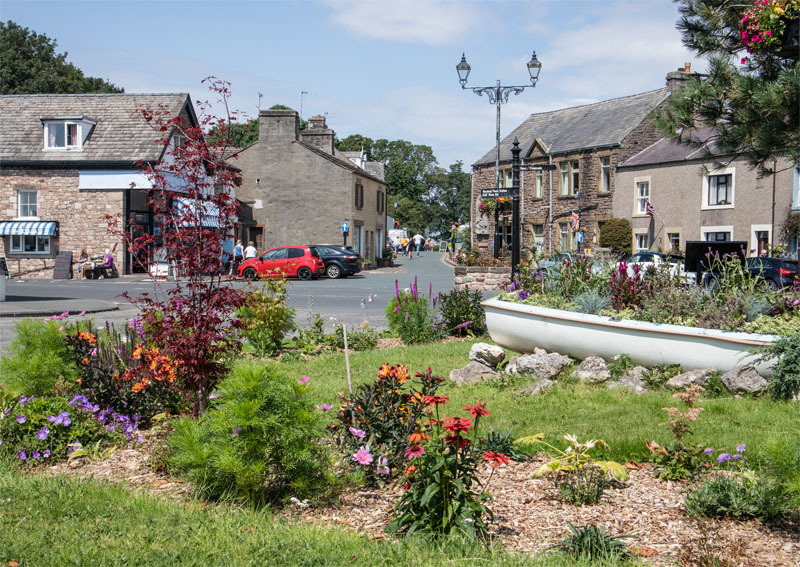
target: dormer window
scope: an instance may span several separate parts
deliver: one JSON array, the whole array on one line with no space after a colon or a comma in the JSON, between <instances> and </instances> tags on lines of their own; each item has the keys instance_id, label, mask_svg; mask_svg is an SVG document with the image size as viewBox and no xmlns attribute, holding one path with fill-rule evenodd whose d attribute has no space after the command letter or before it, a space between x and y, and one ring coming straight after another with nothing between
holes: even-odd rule
<instances>
[{"instance_id":1,"label":"dormer window","mask_svg":"<svg viewBox=\"0 0 800 567\"><path fill-rule=\"evenodd\" d=\"M46 150L80 150L92 131L93 127L97 124L97 120L84 116L75 116L71 117L41 117L44 128L44 141L43 148Z\"/></svg>"}]
</instances>

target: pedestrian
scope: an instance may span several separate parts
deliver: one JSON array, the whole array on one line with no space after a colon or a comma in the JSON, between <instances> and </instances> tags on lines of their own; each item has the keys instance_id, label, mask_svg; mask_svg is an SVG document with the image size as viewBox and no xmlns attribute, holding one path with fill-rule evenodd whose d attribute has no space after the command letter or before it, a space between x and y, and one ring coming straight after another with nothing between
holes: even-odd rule
<instances>
[{"instance_id":1,"label":"pedestrian","mask_svg":"<svg viewBox=\"0 0 800 567\"><path fill-rule=\"evenodd\" d=\"M424 240L424 239L421 234L418 233L413 236L414 246L416 250L416 256L419 257L420 255L420 251L421 251Z\"/></svg>"},{"instance_id":2,"label":"pedestrian","mask_svg":"<svg viewBox=\"0 0 800 567\"><path fill-rule=\"evenodd\" d=\"M403 255L407 254L408 250L408 246L409 242L408 238L404 235L401 239L400 241L400 245L401 249Z\"/></svg>"},{"instance_id":3,"label":"pedestrian","mask_svg":"<svg viewBox=\"0 0 800 567\"><path fill-rule=\"evenodd\" d=\"M244 251L244 256L245 260L252 258L255 258L258 254L257 250L254 245L254 241L249 241L247 246Z\"/></svg>"},{"instance_id":4,"label":"pedestrian","mask_svg":"<svg viewBox=\"0 0 800 567\"><path fill-rule=\"evenodd\" d=\"M407 254L409 259L413 259L413 254L415 247L414 241L413 238L409 240L408 239Z\"/></svg>"},{"instance_id":5,"label":"pedestrian","mask_svg":"<svg viewBox=\"0 0 800 567\"><path fill-rule=\"evenodd\" d=\"M244 255L244 248L241 240L237 239L235 247L234 246L233 260L229 274L229 275L233 275L237 273L239 264L242 262Z\"/></svg>"}]
</instances>

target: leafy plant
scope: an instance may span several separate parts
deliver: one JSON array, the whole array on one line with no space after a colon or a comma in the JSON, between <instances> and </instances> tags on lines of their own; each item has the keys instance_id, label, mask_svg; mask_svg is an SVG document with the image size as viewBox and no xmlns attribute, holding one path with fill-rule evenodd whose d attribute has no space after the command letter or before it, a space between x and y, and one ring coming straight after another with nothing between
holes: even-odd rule
<instances>
[{"instance_id":1,"label":"leafy plant","mask_svg":"<svg viewBox=\"0 0 800 567\"><path fill-rule=\"evenodd\" d=\"M250 362L239 362L220 383L211 406L201 419L184 418L175 423L169 442L173 450L171 462L199 487L202 494L212 498L228 497L258 506L286 501L291 495L301 499L323 497L329 488L329 459L324 449L314 441L323 433L318 419L307 397L308 378L295 379L283 374L275 364L266 366Z\"/></svg>"},{"instance_id":2,"label":"leafy plant","mask_svg":"<svg viewBox=\"0 0 800 567\"><path fill-rule=\"evenodd\" d=\"M785 436L778 437L767 446L765 454L767 465L763 473L764 480L774 487L778 500L784 503L787 513L800 517L800 439L796 436L789 438Z\"/></svg>"},{"instance_id":3,"label":"leafy plant","mask_svg":"<svg viewBox=\"0 0 800 567\"><path fill-rule=\"evenodd\" d=\"M554 272L549 280L552 287L552 292L568 300L573 298L581 294L588 289L592 282L591 258L581 256L575 256L571 259L565 257L559 265L555 267Z\"/></svg>"},{"instance_id":4,"label":"leafy plant","mask_svg":"<svg viewBox=\"0 0 800 567\"><path fill-rule=\"evenodd\" d=\"M73 382L77 377L76 366L62 341L67 313L63 313L59 318L42 321L31 319L23 319L15 325L15 337L8 346L8 353L0 359L0 375L5 385L12 391L19 394L23 393L41 396L52 393L54 386L61 376Z\"/></svg>"},{"instance_id":5,"label":"leafy plant","mask_svg":"<svg viewBox=\"0 0 800 567\"><path fill-rule=\"evenodd\" d=\"M595 314L609 306L611 302L611 298L609 294L600 290L590 289L581 293L574 298L578 311L582 313Z\"/></svg>"},{"instance_id":6,"label":"leafy plant","mask_svg":"<svg viewBox=\"0 0 800 567\"><path fill-rule=\"evenodd\" d=\"M286 306L286 279L275 277L262 280L259 287L251 283L237 314L241 323L241 333L250 343L258 356L272 356L278 353L287 334L295 328L293 320L295 310Z\"/></svg>"},{"instance_id":7,"label":"leafy plant","mask_svg":"<svg viewBox=\"0 0 800 567\"><path fill-rule=\"evenodd\" d=\"M71 462L71 461L86 457L91 461L98 461L103 460L111 456L116 451L117 447L115 446L104 447L101 445L102 441L98 441L88 447L80 446L76 447L69 455L67 460Z\"/></svg>"},{"instance_id":8,"label":"leafy plant","mask_svg":"<svg viewBox=\"0 0 800 567\"><path fill-rule=\"evenodd\" d=\"M630 369L634 368L635 365L629 354L622 353L613 357L611 361L607 365L608 370L611 372L612 380L617 380L625 374Z\"/></svg>"},{"instance_id":9,"label":"leafy plant","mask_svg":"<svg viewBox=\"0 0 800 567\"><path fill-rule=\"evenodd\" d=\"M651 368L644 374L644 380L649 390L657 390L664 387L669 379L681 373L682 369L680 365L661 364Z\"/></svg>"},{"instance_id":10,"label":"leafy plant","mask_svg":"<svg viewBox=\"0 0 800 567\"><path fill-rule=\"evenodd\" d=\"M773 398L788 400L800 394L800 374L797 370L800 366L800 331L791 335L781 338L773 344L755 349L752 354L759 355L755 362L766 362L777 359L770 378L769 390Z\"/></svg>"},{"instance_id":11,"label":"leafy plant","mask_svg":"<svg viewBox=\"0 0 800 567\"><path fill-rule=\"evenodd\" d=\"M673 393L673 397L681 401L686 405L687 411L683 412L677 407L662 408L668 415L668 420L661 424L671 430L675 440L667 447L660 446L656 443L645 440L645 444L651 454L651 459L656 465L656 474L659 478L673 480L690 478L700 469L705 466L705 462L702 458L703 448L698 446L687 446L684 442L685 437L691 434L691 423L695 421L704 408L695 406L700 394L706 390L697 384L685 388L684 392Z\"/></svg>"},{"instance_id":12,"label":"leafy plant","mask_svg":"<svg viewBox=\"0 0 800 567\"><path fill-rule=\"evenodd\" d=\"M348 348L355 351L362 351L375 349L381 336L379 331L371 327L366 323L359 329L354 328L347 331L348 344ZM341 325L337 325L333 338L333 343L336 348L344 349L344 333Z\"/></svg>"},{"instance_id":13,"label":"leafy plant","mask_svg":"<svg viewBox=\"0 0 800 567\"><path fill-rule=\"evenodd\" d=\"M329 345L330 341L326 336L324 332L324 321L319 313L315 313L310 324L307 328L297 328L297 335L294 340L297 347L305 354L316 354L323 350Z\"/></svg>"},{"instance_id":14,"label":"leafy plant","mask_svg":"<svg viewBox=\"0 0 800 567\"><path fill-rule=\"evenodd\" d=\"M505 431L501 429L492 428L487 434L479 440L480 446L483 450L495 453L501 453L507 456L512 460L516 462L525 462L530 460L531 456L518 445L513 442L512 430Z\"/></svg>"},{"instance_id":15,"label":"leafy plant","mask_svg":"<svg viewBox=\"0 0 800 567\"><path fill-rule=\"evenodd\" d=\"M576 528L571 522L567 521L570 534L553 547L562 551L575 558L584 560L595 561L626 560L631 559L631 555L622 539L629 536L613 536L608 533L605 525L588 524L580 528Z\"/></svg>"},{"instance_id":16,"label":"leafy plant","mask_svg":"<svg viewBox=\"0 0 800 567\"><path fill-rule=\"evenodd\" d=\"M687 493L685 499L685 505L688 513L695 516L726 518L737 520L745 520L756 518L766 521L771 521L780 515L782 510L782 504L773 489L764 483L760 483L749 480L744 477L721 476L704 481L700 487Z\"/></svg>"},{"instance_id":17,"label":"leafy plant","mask_svg":"<svg viewBox=\"0 0 800 567\"><path fill-rule=\"evenodd\" d=\"M407 344L432 342L443 337L446 332L440 320L435 317L436 301L432 294L432 283L429 287L429 293L427 299L419 294L416 275L408 291L400 292L397 280L395 282L395 296L390 301L386 309L387 320L390 330L395 333Z\"/></svg>"},{"instance_id":18,"label":"leafy plant","mask_svg":"<svg viewBox=\"0 0 800 567\"><path fill-rule=\"evenodd\" d=\"M481 304L483 297L479 290L453 290L440 296L440 310L443 321L450 334L458 336L480 336L486 332L485 317L485 312Z\"/></svg>"},{"instance_id":19,"label":"leafy plant","mask_svg":"<svg viewBox=\"0 0 800 567\"><path fill-rule=\"evenodd\" d=\"M603 440L590 440L581 444L574 435L568 434L563 437L571 444L565 450L561 450L543 441L543 435L537 435L518 439L516 443L524 446L539 443L557 452L558 456L541 465L533 474L534 478L552 477L554 488L562 499L575 505L594 504L601 499L610 479L625 481L628 477L627 469L622 465L614 461L595 460L588 452L597 447L611 449Z\"/></svg>"}]
</instances>

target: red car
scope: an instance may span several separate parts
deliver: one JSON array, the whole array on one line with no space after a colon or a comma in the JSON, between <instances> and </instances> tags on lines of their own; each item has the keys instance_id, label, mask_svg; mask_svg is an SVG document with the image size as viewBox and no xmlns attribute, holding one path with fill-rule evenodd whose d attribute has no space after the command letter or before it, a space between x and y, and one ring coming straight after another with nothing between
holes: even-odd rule
<instances>
[{"instance_id":1,"label":"red car","mask_svg":"<svg viewBox=\"0 0 800 567\"><path fill-rule=\"evenodd\" d=\"M256 257L248 259L241 263L238 268L238 275L245 278L252 279L259 277L275 277L279 276L294 277L304 280L314 279L325 272L325 266L318 253L314 247L302 246L284 246L271 249Z\"/></svg>"}]
</instances>

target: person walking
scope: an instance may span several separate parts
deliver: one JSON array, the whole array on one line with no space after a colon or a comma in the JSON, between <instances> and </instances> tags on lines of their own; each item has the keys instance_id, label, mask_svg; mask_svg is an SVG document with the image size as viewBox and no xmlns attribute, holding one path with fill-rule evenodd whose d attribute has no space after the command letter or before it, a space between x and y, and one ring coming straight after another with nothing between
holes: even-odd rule
<instances>
[{"instance_id":1,"label":"person walking","mask_svg":"<svg viewBox=\"0 0 800 567\"><path fill-rule=\"evenodd\" d=\"M244 257L244 248L241 240L237 238L236 244L234 248L233 259L230 270L229 275L233 275L237 273L239 264L241 263Z\"/></svg>"},{"instance_id":2,"label":"person walking","mask_svg":"<svg viewBox=\"0 0 800 567\"><path fill-rule=\"evenodd\" d=\"M413 238L408 240L407 254L409 259L409 260L413 259L413 255L415 247Z\"/></svg>"},{"instance_id":3,"label":"person walking","mask_svg":"<svg viewBox=\"0 0 800 567\"><path fill-rule=\"evenodd\" d=\"M401 239L400 244L403 256L404 254L405 256L408 252L408 246L409 242L408 238L404 235Z\"/></svg>"},{"instance_id":4,"label":"person walking","mask_svg":"<svg viewBox=\"0 0 800 567\"><path fill-rule=\"evenodd\" d=\"M246 260L251 258L255 258L258 254L257 250L254 245L254 241L249 241L247 246L244 251L244 259Z\"/></svg>"},{"instance_id":5,"label":"person walking","mask_svg":"<svg viewBox=\"0 0 800 567\"><path fill-rule=\"evenodd\" d=\"M424 240L424 239L421 234L417 233L418 234L415 234L413 238L414 244L416 251L416 256L419 257L420 255L420 251L421 251Z\"/></svg>"}]
</instances>

